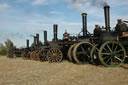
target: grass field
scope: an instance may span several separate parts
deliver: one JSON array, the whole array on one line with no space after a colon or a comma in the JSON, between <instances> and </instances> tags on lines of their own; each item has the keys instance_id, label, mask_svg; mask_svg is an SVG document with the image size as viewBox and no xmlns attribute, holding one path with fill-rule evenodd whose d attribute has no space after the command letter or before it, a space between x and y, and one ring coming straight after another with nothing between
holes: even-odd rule
<instances>
[{"instance_id":1,"label":"grass field","mask_svg":"<svg viewBox=\"0 0 128 85\"><path fill-rule=\"evenodd\" d=\"M28 60L24 60L21 58L17 58L13 59L7 58L4 56L0 56L0 85L128 85L128 64L125 64L120 67L113 68L109 67L100 66L96 66L88 64L82 65L77 65L67 61L64 61L60 63L53 63L43 62Z\"/></svg>"}]
</instances>

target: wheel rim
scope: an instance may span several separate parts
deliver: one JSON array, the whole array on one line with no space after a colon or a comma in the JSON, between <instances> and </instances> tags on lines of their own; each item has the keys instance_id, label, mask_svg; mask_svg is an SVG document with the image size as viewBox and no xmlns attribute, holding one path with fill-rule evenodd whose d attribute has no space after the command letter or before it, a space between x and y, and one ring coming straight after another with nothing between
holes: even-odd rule
<instances>
[{"instance_id":1,"label":"wheel rim","mask_svg":"<svg viewBox=\"0 0 128 85\"><path fill-rule=\"evenodd\" d=\"M91 50L90 55L91 58L90 61L92 64L99 64L98 54L99 50L98 45L97 43L96 46L95 44Z\"/></svg>"},{"instance_id":2,"label":"wheel rim","mask_svg":"<svg viewBox=\"0 0 128 85\"><path fill-rule=\"evenodd\" d=\"M76 44L75 44L71 45L71 46L68 51L68 57L71 62L73 61L73 50Z\"/></svg>"},{"instance_id":3,"label":"wheel rim","mask_svg":"<svg viewBox=\"0 0 128 85\"><path fill-rule=\"evenodd\" d=\"M36 51L33 51L32 57L33 55L33 60L37 61L36 60Z\"/></svg>"},{"instance_id":4,"label":"wheel rim","mask_svg":"<svg viewBox=\"0 0 128 85\"><path fill-rule=\"evenodd\" d=\"M40 61L47 61L47 59L46 55L47 51L44 49L42 49L39 51Z\"/></svg>"},{"instance_id":5,"label":"wheel rim","mask_svg":"<svg viewBox=\"0 0 128 85\"><path fill-rule=\"evenodd\" d=\"M105 42L100 48L99 53L99 58L102 64L105 64L103 65L113 67L120 66L120 64L124 62L126 54L125 50L121 43L114 41L107 41L109 42Z\"/></svg>"},{"instance_id":6,"label":"wheel rim","mask_svg":"<svg viewBox=\"0 0 128 85\"><path fill-rule=\"evenodd\" d=\"M30 59L30 56L31 52L28 52L28 59Z\"/></svg>"},{"instance_id":7,"label":"wheel rim","mask_svg":"<svg viewBox=\"0 0 128 85\"><path fill-rule=\"evenodd\" d=\"M61 50L57 48L51 48L47 53L47 58L49 62L61 62L63 57Z\"/></svg>"},{"instance_id":8,"label":"wheel rim","mask_svg":"<svg viewBox=\"0 0 128 85\"><path fill-rule=\"evenodd\" d=\"M90 51L91 51L93 45L91 43L87 42L81 42L77 44L74 48L73 53L73 57L75 61L79 64L87 63L89 59L90 55Z\"/></svg>"},{"instance_id":9,"label":"wheel rim","mask_svg":"<svg viewBox=\"0 0 128 85\"><path fill-rule=\"evenodd\" d=\"M35 60L35 51L32 51L30 55L30 58L31 60Z\"/></svg>"},{"instance_id":10,"label":"wheel rim","mask_svg":"<svg viewBox=\"0 0 128 85\"><path fill-rule=\"evenodd\" d=\"M27 51L23 51L21 54L21 55L23 58L24 59L29 59L30 55L31 54Z\"/></svg>"},{"instance_id":11,"label":"wheel rim","mask_svg":"<svg viewBox=\"0 0 128 85\"><path fill-rule=\"evenodd\" d=\"M35 51L35 59L36 61L40 60L39 55L39 51Z\"/></svg>"},{"instance_id":12,"label":"wheel rim","mask_svg":"<svg viewBox=\"0 0 128 85\"><path fill-rule=\"evenodd\" d=\"M33 52L31 52L30 55L30 59L33 60L32 55Z\"/></svg>"}]
</instances>

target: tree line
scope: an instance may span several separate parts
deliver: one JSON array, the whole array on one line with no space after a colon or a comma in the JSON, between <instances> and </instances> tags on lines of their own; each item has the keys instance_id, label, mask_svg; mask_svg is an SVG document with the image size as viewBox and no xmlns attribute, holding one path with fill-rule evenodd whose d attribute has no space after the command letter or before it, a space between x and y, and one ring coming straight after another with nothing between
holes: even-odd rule
<instances>
[{"instance_id":1,"label":"tree line","mask_svg":"<svg viewBox=\"0 0 128 85\"><path fill-rule=\"evenodd\" d=\"M14 46L13 42L11 40L8 39L8 40L5 41L4 44L0 43L0 55L7 55L9 50L10 50L10 48L11 48L16 46ZM4 45L4 44L6 44Z\"/></svg>"}]
</instances>

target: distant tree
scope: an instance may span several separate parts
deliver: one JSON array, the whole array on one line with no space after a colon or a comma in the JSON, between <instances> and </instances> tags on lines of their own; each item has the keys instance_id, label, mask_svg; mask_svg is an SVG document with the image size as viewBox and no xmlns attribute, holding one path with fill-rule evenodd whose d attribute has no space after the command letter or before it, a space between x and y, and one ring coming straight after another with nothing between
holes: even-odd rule
<instances>
[{"instance_id":1,"label":"distant tree","mask_svg":"<svg viewBox=\"0 0 128 85\"><path fill-rule=\"evenodd\" d=\"M14 46L12 41L11 40L7 40L6 42L5 40L5 44L7 48L8 51L10 48L14 48L12 47Z\"/></svg>"},{"instance_id":2,"label":"distant tree","mask_svg":"<svg viewBox=\"0 0 128 85\"><path fill-rule=\"evenodd\" d=\"M0 52L4 46L1 42L0 45Z\"/></svg>"},{"instance_id":3,"label":"distant tree","mask_svg":"<svg viewBox=\"0 0 128 85\"><path fill-rule=\"evenodd\" d=\"M0 45L0 55L7 55L7 49L1 42Z\"/></svg>"},{"instance_id":4,"label":"distant tree","mask_svg":"<svg viewBox=\"0 0 128 85\"><path fill-rule=\"evenodd\" d=\"M13 52L14 48L16 48L11 40L7 39L9 40L5 41L5 43L8 53L8 57L12 58L13 56Z\"/></svg>"},{"instance_id":5,"label":"distant tree","mask_svg":"<svg viewBox=\"0 0 128 85\"><path fill-rule=\"evenodd\" d=\"M7 50L6 49L2 49L0 52L0 55L7 55Z\"/></svg>"}]
</instances>

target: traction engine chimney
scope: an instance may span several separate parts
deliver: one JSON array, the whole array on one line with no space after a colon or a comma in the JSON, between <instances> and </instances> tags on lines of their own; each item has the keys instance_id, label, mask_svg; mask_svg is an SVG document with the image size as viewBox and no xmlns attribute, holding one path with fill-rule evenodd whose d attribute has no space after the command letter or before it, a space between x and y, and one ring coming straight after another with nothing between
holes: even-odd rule
<instances>
[{"instance_id":1,"label":"traction engine chimney","mask_svg":"<svg viewBox=\"0 0 128 85\"><path fill-rule=\"evenodd\" d=\"M53 41L57 41L58 40L57 36L58 26L59 25L55 24L54 23L53 28L54 34L53 32L54 36Z\"/></svg>"},{"instance_id":2,"label":"traction engine chimney","mask_svg":"<svg viewBox=\"0 0 128 85\"><path fill-rule=\"evenodd\" d=\"M34 40L33 44L34 42L34 45L36 45L37 37L35 36L33 36Z\"/></svg>"},{"instance_id":3,"label":"traction engine chimney","mask_svg":"<svg viewBox=\"0 0 128 85\"><path fill-rule=\"evenodd\" d=\"M28 39L26 40L27 48L29 48L29 40Z\"/></svg>"},{"instance_id":4,"label":"traction engine chimney","mask_svg":"<svg viewBox=\"0 0 128 85\"><path fill-rule=\"evenodd\" d=\"M36 34L37 40L37 46L39 46L39 34Z\"/></svg>"},{"instance_id":5,"label":"traction engine chimney","mask_svg":"<svg viewBox=\"0 0 128 85\"><path fill-rule=\"evenodd\" d=\"M87 34L87 13L82 13L82 21L83 27L82 32L83 30L83 36L86 36Z\"/></svg>"},{"instance_id":6,"label":"traction engine chimney","mask_svg":"<svg viewBox=\"0 0 128 85\"><path fill-rule=\"evenodd\" d=\"M107 32L110 32L110 17L109 8L111 7L107 6L104 6L104 10L105 20L105 27Z\"/></svg>"},{"instance_id":7,"label":"traction engine chimney","mask_svg":"<svg viewBox=\"0 0 128 85\"><path fill-rule=\"evenodd\" d=\"M44 31L44 43L46 46L47 42L47 31Z\"/></svg>"}]
</instances>

